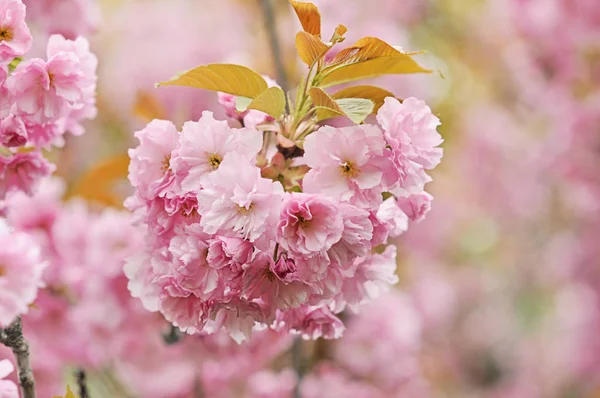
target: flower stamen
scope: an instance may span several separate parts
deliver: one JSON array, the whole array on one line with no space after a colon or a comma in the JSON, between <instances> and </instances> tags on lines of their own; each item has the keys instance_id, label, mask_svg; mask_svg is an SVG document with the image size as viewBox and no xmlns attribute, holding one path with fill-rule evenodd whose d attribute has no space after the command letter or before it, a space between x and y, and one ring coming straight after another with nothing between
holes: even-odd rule
<instances>
[{"instance_id":1,"label":"flower stamen","mask_svg":"<svg viewBox=\"0 0 600 398\"><path fill-rule=\"evenodd\" d=\"M239 206L238 211L239 214L244 215L248 214L253 208L253 203L252 203L247 207L243 206Z\"/></svg>"},{"instance_id":2,"label":"flower stamen","mask_svg":"<svg viewBox=\"0 0 600 398\"><path fill-rule=\"evenodd\" d=\"M169 155L165 156L161 164L161 171L165 172L166 173L170 168L170 161L171 157L172 156Z\"/></svg>"},{"instance_id":3,"label":"flower stamen","mask_svg":"<svg viewBox=\"0 0 600 398\"><path fill-rule=\"evenodd\" d=\"M208 158L208 161L212 168L214 170L218 169L219 166L223 159L222 158L219 154L213 153L214 154L210 154Z\"/></svg>"},{"instance_id":4,"label":"flower stamen","mask_svg":"<svg viewBox=\"0 0 600 398\"><path fill-rule=\"evenodd\" d=\"M340 170L342 175L348 178L352 178L357 176L358 175L360 171L352 162L346 161L340 165Z\"/></svg>"},{"instance_id":5,"label":"flower stamen","mask_svg":"<svg viewBox=\"0 0 600 398\"><path fill-rule=\"evenodd\" d=\"M0 42L3 41L12 41L12 40L14 37L13 31L8 28L2 27L0 27Z\"/></svg>"}]
</instances>

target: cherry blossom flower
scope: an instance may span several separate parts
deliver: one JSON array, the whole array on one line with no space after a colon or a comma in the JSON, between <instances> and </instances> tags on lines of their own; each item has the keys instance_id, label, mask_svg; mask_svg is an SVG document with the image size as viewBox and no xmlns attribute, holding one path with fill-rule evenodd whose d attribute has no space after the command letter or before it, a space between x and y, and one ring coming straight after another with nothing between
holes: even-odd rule
<instances>
[{"instance_id":1,"label":"cherry blossom flower","mask_svg":"<svg viewBox=\"0 0 600 398\"><path fill-rule=\"evenodd\" d=\"M137 148L129 150L129 155L132 160L129 167L129 179L132 185L137 188L137 193L141 198L149 200L160 194L164 193L166 188L173 182L173 176L171 168L171 160L172 154L177 146L179 133L174 125L170 121L154 120L143 129L135 133L136 138L141 142Z\"/></svg>"},{"instance_id":2,"label":"cherry blossom flower","mask_svg":"<svg viewBox=\"0 0 600 398\"><path fill-rule=\"evenodd\" d=\"M304 191L308 193L323 193L336 199L349 202L365 208L371 207L381 202L382 184L391 169L386 153L385 143L382 132L375 126L367 125L349 127L335 128L326 126L321 128L316 132L308 136L304 144L305 153L304 160L311 169L306 175L303 181Z\"/></svg>"},{"instance_id":3,"label":"cherry blossom flower","mask_svg":"<svg viewBox=\"0 0 600 398\"><path fill-rule=\"evenodd\" d=\"M328 250L341 239L344 225L343 220L335 203L321 195L315 195L292 193L286 197L283 203L278 228L279 237L278 241L284 249L304 255L310 255L319 252Z\"/></svg>"},{"instance_id":4,"label":"cherry blossom flower","mask_svg":"<svg viewBox=\"0 0 600 398\"><path fill-rule=\"evenodd\" d=\"M422 101L411 97L406 99L401 103L396 99L388 97L377 113L377 119L384 131L385 139L392 151L392 158L397 174L395 178L399 183L400 192L417 190L416 192L423 189L423 185L430 180L424 170L433 168L440 162L443 151L438 147L443 141L436 129L440 124L439 119L432 114L430 108Z\"/></svg>"},{"instance_id":5,"label":"cherry blossom flower","mask_svg":"<svg viewBox=\"0 0 600 398\"><path fill-rule=\"evenodd\" d=\"M0 230L0 276L0 327L7 327L17 316L27 313L29 304L33 303L37 295L38 289L43 286L42 273L47 264L41 260L40 247L26 233L11 231L5 223L0 223Z\"/></svg>"},{"instance_id":6,"label":"cherry blossom flower","mask_svg":"<svg viewBox=\"0 0 600 398\"><path fill-rule=\"evenodd\" d=\"M0 199L3 199L9 192L22 191L31 194L35 191L41 179L50 175L56 167L50 163L38 152L25 152L15 154L8 157L0 156Z\"/></svg>"},{"instance_id":7,"label":"cherry blossom flower","mask_svg":"<svg viewBox=\"0 0 600 398\"><path fill-rule=\"evenodd\" d=\"M274 235L276 225L283 192L281 185L261 177L259 168L249 163L241 156L234 151L226 155L219 167L215 172L209 175L208 180L203 189L198 192L198 212L201 217L200 223L207 233L233 233L254 243L260 238Z\"/></svg>"},{"instance_id":8,"label":"cherry blossom flower","mask_svg":"<svg viewBox=\"0 0 600 398\"><path fill-rule=\"evenodd\" d=\"M211 112L205 111L198 122L186 122L183 127L180 139L180 146L176 156L173 161L173 168L175 173L180 180L181 188L185 191L194 191L199 189L209 173L217 169L227 153L236 152L249 161L255 161L256 155L262 147L262 134L256 130L248 129L233 129L224 121L216 121Z\"/></svg>"},{"instance_id":9,"label":"cherry blossom flower","mask_svg":"<svg viewBox=\"0 0 600 398\"><path fill-rule=\"evenodd\" d=\"M26 10L24 5L21 0L0 0L0 65L8 63L16 57L22 56L31 49L32 41L32 37L25 21Z\"/></svg>"},{"instance_id":10,"label":"cherry blossom flower","mask_svg":"<svg viewBox=\"0 0 600 398\"><path fill-rule=\"evenodd\" d=\"M1 144L7 147L16 147L23 146L28 141L28 134L25 125L21 119L11 114L3 119L0 120L0 144Z\"/></svg>"}]
</instances>

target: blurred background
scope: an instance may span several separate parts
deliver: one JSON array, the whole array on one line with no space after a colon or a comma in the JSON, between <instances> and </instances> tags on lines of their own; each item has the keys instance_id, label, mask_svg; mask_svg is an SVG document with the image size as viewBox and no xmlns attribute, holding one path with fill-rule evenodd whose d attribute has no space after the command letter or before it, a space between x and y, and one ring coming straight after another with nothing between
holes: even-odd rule
<instances>
[{"instance_id":1,"label":"blurred background","mask_svg":"<svg viewBox=\"0 0 600 398\"><path fill-rule=\"evenodd\" d=\"M401 98L413 96L426 100L442 123L444 158L426 189L435 197L430 214L398 240L398 286L357 315L347 315L348 330L341 340L303 344L301 397L600 398L600 2L596 0L313 0L320 8L327 36L340 22L349 28L345 45L363 36L377 36L408 51L426 50L417 60L442 74L389 76L381 84ZM65 184L35 201L40 212L63 197L71 206L61 214L74 235L78 224L89 225L92 215L81 216L80 206L93 213L107 206L117 209L96 217L107 219L103 237L113 234L123 198L129 193L126 180L127 148L134 146L133 133L153 118L168 118L180 125L208 109L225 118L213 92L181 88L154 88L154 83L202 63L237 62L276 78L273 59L259 0L100 0L76 6L41 6L50 1L28 0L28 19L40 52L49 33L88 36L99 59L98 118L87 123L84 137L68 137L65 149L51 153ZM85 363L94 397L292 397L297 378L288 357L289 337L267 334L240 348L220 335L164 345L162 336L169 329L152 315L143 314L135 302L104 307L120 291L102 280L91 297L83 319L100 329L82 336L69 327L29 327L39 356L56 357L55 366L34 366L44 397L64 391L63 379ZM286 0L272 0L284 63L292 85L305 67L295 55L294 36L300 27ZM92 346L85 355L54 352L62 340ZM123 326L101 324L117 315L137 322L126 339ZM71 316L55 302L56 325Z\"/></svg>"}]
</instances>

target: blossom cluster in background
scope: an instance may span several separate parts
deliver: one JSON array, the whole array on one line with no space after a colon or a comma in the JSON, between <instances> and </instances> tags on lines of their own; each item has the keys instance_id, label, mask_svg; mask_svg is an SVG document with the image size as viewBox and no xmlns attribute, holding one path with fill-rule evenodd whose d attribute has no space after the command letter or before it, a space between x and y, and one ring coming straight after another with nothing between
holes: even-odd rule
<instances>
[{"instance_id":1,"label":"blossom cluster in background","mask_svg":"<svg viewBox=\"0 0 600 398\"><path fill-rule=\"evenodd\" d=\"M44 158L40 150L63 145L65 132L80 135L85 131L80 123L96 116L95 98L97 58L90 52L87 40L82 38L68 40L58 35L51 36L47 42L46 59L36 58L24 59L31 47L33 40L26 22L26 6L19 0L3 0L0 4L0 159L0 201L10 192L21 191L31 194L41 178L50 175L54 170L54 166Z\"/></svg>"}]
</instances>

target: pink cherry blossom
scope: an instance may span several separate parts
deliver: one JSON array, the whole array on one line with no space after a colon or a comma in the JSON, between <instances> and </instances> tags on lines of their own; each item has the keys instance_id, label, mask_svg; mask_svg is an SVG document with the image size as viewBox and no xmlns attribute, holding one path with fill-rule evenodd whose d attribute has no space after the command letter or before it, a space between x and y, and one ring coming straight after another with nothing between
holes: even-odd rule
<instances>
[{"instance_id":1,"label":"pink cherry blossom","mask_svg":"<svg viewBox=\"0 0 600 398\"><path fill-rule=\"evenodd\" d=\"M378 127L370 125L364 125L340 128L323 127L306 138L304 145L305 152L304 159L311 169L306 175L303 181L304 191L308 193L323 193L336 199L349 202L365 208L371 207L381 202L382 183L389 178L391 164L388 159L382 132Z\"/></svg>"},{"instance_id":2,"label":"pink cherry blossom","mask_svg":"<svg viewBox=\"0 0 600 398\"><path fill-rule=\"evenodd\" d=\"M210 303L205 301L180 285L176 278L164 276L159 281L160 290L159 301L159 307L166 320L183 331L190 334L198 333L203 329L209 315L213 309Z\"/></svg>"},{"instance_id":3,"label":"pink cherry blossom","mask_svg":"<svg viewBox=\"0 0 600 398\"><path fill-rule=\"evenodd\" d=\"M342 217L336 204L323 195L293 193L286 196L283 203L278 228L279 242L283 249L309 256L315 253L329 250L333 244L337 243L342 236L342 231L344 226Z\"/></svg>"},{"instance_id":4,"label":"pink cherry blossom","mask_svg":"<svg viewBox=\"0 0 600 398\"><path fill-rule=\"evenodd\" d=\"M400 209L408 216L411 221L416 222L423 220L425 216L431 208L431 202L434 198L428 193L423 191L422 193L412 194L407 197L400 197L397 199L397 203Z\"/></svg>"},{"instance_id":5,"label":"pink cherry blossom","mask_svg":"<svg viewBox=\"0 0 600 398\"><path fill-rule=\"evenodd\" d=\"M373 225L369 217L369 212L348 204L344 203L339 208L343 221L344 229L340 241L334 244L327 253L329 258L343 268L351 267L351 265L356 258L367 255L371 249L371 241L373 237Z\"/></svg>"},{"instance_id":6,"label":"pink cherry blossom","mask_svg":"<svg viewBox=\"0 0 600 398\"><path fill-rule=\"evenodd\" d=\"M401 104L397 99L388 97L378 112L377 119L384 131L385 139L392 151L391 157L397 172L399 182L398 187L402 190L422 190L424 184L430 180L424 170L433 168L440 162L443 151L438 147L443 141L436 129L440 124L439 119L431 113L430 108L422 101L412 97L405 99Z\"/></svg>"},{"instance_id":7,"label":"pink cherry blossom","mask_svg":"<svg viewBox=\"0 0 600 398\"><path fill-rule=\"evenodd\" d=\"M352 267L344 271L345 277L341 291L341 293L336 300L336 304L338 308L344 308L347 303L350 307L356 309L358 305L374 299L380 296L382 292L388 291L390 286L398 282L398 278L395 273L396 267L396 246L388 246L382 254L375 253L356 259Z\"/></svg>"},{"instance_id":8,"label":"pink cherry blossom","mask_svg":"<svg viewBox=\"0 0 600 398\"><path fill-rule=\"evenodd\" d=\"M200 223L207 233L232 233L254 242L260 238L274 235L283 192L283 186L261 177L260 169L250 163L235 151L227 154L217 170L209 175L203 190L198 192L198 212L201 216Z\"/></svg>"},{"instance_id":9,"label":"pink cherry blossom","mask_svg":"<svg viewBox=\"0 0 600 398\"><path fill-rule=\"evenodd\" d=\"M3 222L0 227L0 328L8 326L17 316L27 313L29 305L35 300L39 288L43 286L42 273L47 264L42 261L40 254L40 248L31 237L25 233L12 231Z\"/></svg>"},{"instance_id":10,"label":"pink cherry blossom","mask_svg":"<svg viewBox=\"0 0 600 398\"><path fill-rule=\"evenodd\" d=\"M374 240L378 242L387 241L387 237L396 237L407 231L409 226L409 218L405 212L401 208L394 198L387 198L381 205L377 211L376 214L377 225L374 225L374 235L379 233L384 235Z\"/></svg>"},{"instance_id":11,"label":"pink cherry blossom","mask_svg":"<svg viewBox=\"0 0 600 398\"><path fill-rule=\"evenodd\" d=\"M48 176L54 171L55 167L44 158L40 152L25 152L11 155L7 157L0 155L0 199L3 199L8 193L16 191L21 191L31 195L37 187L41 179Z\"/></svg>"},{"instance_id":12,"label":"pink cherry blossom","mask_svg":"<svg viewBox=\"0 0 600 398\"><path fill-rule=\"evenodd\" d=\"M300 333L303 338L313 340L319 338L332 339L336 339L341 337L345 331L345 327L341 320L333 314L331 310L323 306L305 306L279 313L276 318L275 325L276 329L291 331L295 333Z\"/></svg>"},{"instance_id":13,"label":"pink cherry blossom","mask_svg":"<svg viewBox=\"0 0 600 398\"><path fill-rule=\"evenodd\" d=\"M0 398L19 398L19 394L17 385L13 382L9 380L3 380L14 371L14 367L8 359L4 359L0 361Z\"/></svg>"},{"instance_id":14,"label":"pink cherry blossom","mask_svg":"<svg viewBox=\"0 0 600 398\"><path fill-rule=\"evenodd\" d=\"M21 62L9 79L8 83L15 102L13 111L32 123L41 124L56 121L68 108L71 104L75 104L82 99L82 92L80 84L83 75L79 68L78 59L73 53L59 53L47 62L37 58Z\"/></svg>"},{"instance_id":15,"label":"pink cherry blossom","mask_svg":"<svg viewBox=\"0 0 600 398\"><path fill-rule=\"evenodd\" d=\"M217 288L219 280L217 269L211 267L207 261L208 247L207 236L201 232L187 228L188 233L176 236L171 240L169 250L175 259L173 262L174 268L174 273L180 286L184 289L195 294L197 296L205 299L209 298L211 293Z\"/></svg>"},{"instance_id":16,"label":"pink cherry blossom","mask_svg":"<svg viewBox=\"0 0 600 398\"><path fill-rule=\"evenodd\" d=\"M13 58L21 56L28 52L32 44L32 37L25 21L26 10L21 0L0 0L0 65L11 62Z\"/></svg>"},{"instance_id":17,"label":"pink cherry blossom","mask_svg":"<svg viewBox=\"0 0 600 398\"><path fill-rule=\"evenodd\" d=\"M128 279L128 288L133 298L139 298L144 307L149 311L154 312L159 311L159 302L160 286L156 282L159 268L165 268L159 260L149 256L146 252L141 252L127 258L124 267L124 273Z\"/></svg>"},{"instance_id":18,"label":"pink cherry blossom","mask_svg":"<svg viewBox=\"0 0 600 398\"><path fill-rule=\"evenodd\" d=\"M252 244L246 240L240 238L215 235L209 241L207 260L211 267L219 269L226 267L240 267L244 264L250 262L252 258L254 248Z\"/></svg>"},{"instance_id":19,"label":"pink cherry blossom","mask_svg":"<svg viewBox=\"0 0 600 398\"><path fill-rule=\"evenodd\" d=\"M64 129L75 135L80 135L84 133L84 128L79 124L82 120L95 118L97 113L96 104L96 85L97 77L96 72L98 63L97 56L90 51L89 41L82 37L78 37L73 40L68 40L60 35L53 35L48 39L47 50L48 60L61 53L67 53L75 55L79 61L79 68L82 74L81 80L79 83L82 94L81 100L69 110L68 114L63 117Z\"/></svg>"},{"instance_id":20,"label":"pink cherry blossom","mask_svg":"<svg viewBox=\"0 0 600 398\"><path fill-rule=\"evenodd\" d=\"M135 133L136 138L141 142L137 148L129 150L129 155L132 159L129 166L129 180L133 186L137 188L137 193L141 198L149 200L154 199L156 196L164 194L165 188L171 184L173 179L173 175L171 169L171 156L177 145L179 134L174 124L168 121L154 120L148 124L145 128Z\"/></svg>"},{"instance_id":21,"label":"pink cherry blossom","mask_svg":"<svg viewBox=\"0 0 600 398\"><path fill-rule=\"evenodd\" d=\"M305 303L308 299L311 286L303 282L296 276L294 264L284 260L280 260L276 264L270 256L260 253L252 261L244 266L243 287L243 297L249 300L260 299L265 303L265 307L274 313L275 308L285 309L290 308L296 308Z\"/></svg>"},{"instance_id":22,"label":"pink cherry blossom","mask_svg":"<svg viewBox=\"0 0 600 398\"><path fill-rule=\"evenodd\" d=\"M23 146L27 142L28 134L25 125L21 119L12 114L0 120L0 144L1 144L7 147L16 147Z\"/></svg>"},{"instance_id":23,"label":"pink cherry blossom","mask_svg":"<svg viewBox=\"0 0 600 398\"><path fill-rule=\"evenodd\" d=\"M205 111L198 122L186 122L182 129L180 140L180 146L176 156L173 160L173 168L175 173L180 181L181 187L184 191L191 192L199 189L209 173L217 169L227 153L236 152L249 161L254 161L257 154L262 146L262 133L251 129L231 129L226 121L216 121L211 112Z\"/></svg>"},{"instance_id":24,"label":"pink cherry blossom","mask_svg":"<svg viewBox=\"0 0 600 398\"><path fill-rule=\"evenodd\" d=\"M9 71L7 66L0 64L0 118L8 116L10 108L12 104L12 99L10 93L6 84L6 79L7 81Z\"/></svg>"}]
</instances>

